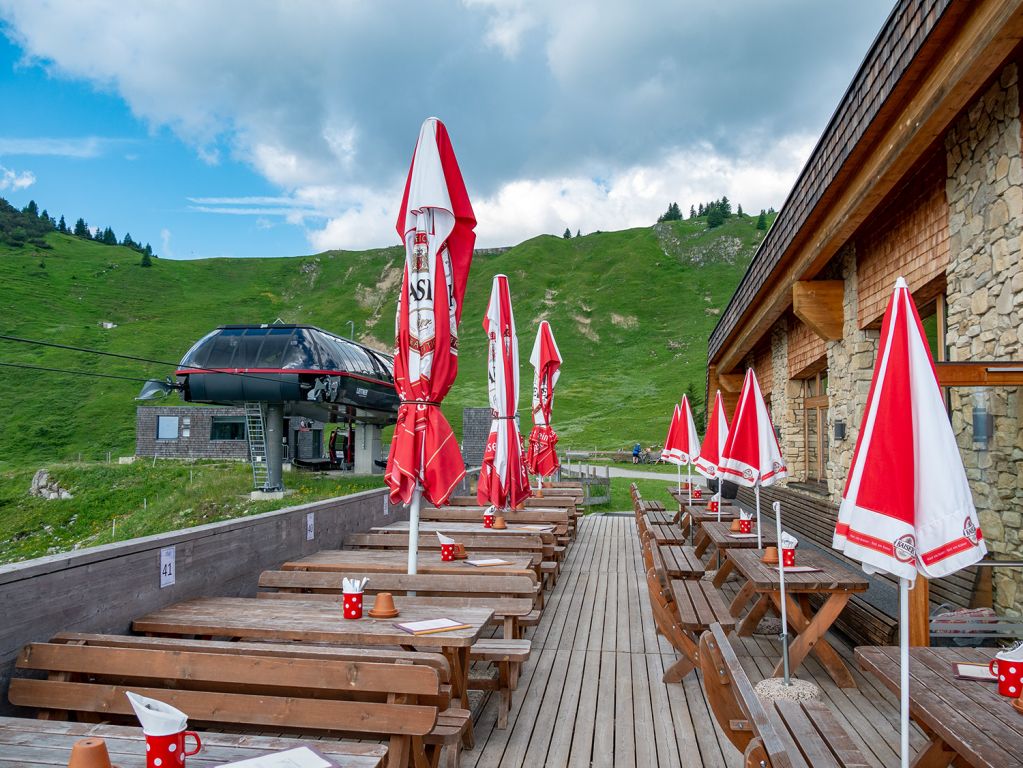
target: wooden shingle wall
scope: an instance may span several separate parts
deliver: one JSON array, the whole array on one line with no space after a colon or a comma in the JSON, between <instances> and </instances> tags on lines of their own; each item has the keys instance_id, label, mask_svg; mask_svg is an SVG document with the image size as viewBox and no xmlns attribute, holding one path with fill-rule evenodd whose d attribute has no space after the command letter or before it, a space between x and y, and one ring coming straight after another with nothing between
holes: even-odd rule
<instances>
[{"instance_id":1,"label":"wooden shingle wall","mask_svg":"<svg viewBox=\"0 0 1023 768\"><path fill-rule=\"evenodd\" d=\"M941 292L949 258L948 205L945 192L946 173L944 151L926 162L907 182L891 201L882 207L878 214L865 224L857 244L858 264L859 307L858 322L860 328L872 327L880 323L897 277L904 276L918 303L932 299L936 292Z\"/></svg>"},{"instance_id":2,"label":"wooden shingle wall","mask_svg":"<svg viewBox=\"0 0 1023 768\"><path fill-rule=\"evenodd\" d=\"M814 373L826 366L826 354L825 341L815 334L805 323L793 317L790 321L788 341L788 354L789 378L801 378Z\"/></svg>"}]
</instances>

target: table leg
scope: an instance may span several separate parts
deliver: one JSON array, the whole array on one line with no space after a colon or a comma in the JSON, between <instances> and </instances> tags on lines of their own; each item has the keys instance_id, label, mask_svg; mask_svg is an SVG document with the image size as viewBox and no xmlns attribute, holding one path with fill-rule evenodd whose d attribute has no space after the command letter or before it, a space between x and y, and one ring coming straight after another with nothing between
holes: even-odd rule
<instances>
[{"instance_id":1,"label":"table leg","mask_svg":"<svg viewBox=\"0 0 1023 768\"><path fill-rule=\"evenodd\" d=\"M713 585L719 589L723 586L728 577L734 569L734 565L731 559L726 558L723 563L721 563L716 571L712 581Z\"/></svg>"},{"instance_id":2,"label":"table leg","mask_svg":"<svg viewBox=\"0 0 1023 768\"><path fill-rule=\"evenodd\" d=\"M743 619L736 629L737 635L747 637L752 636L755 630L764 616L773 604L770 594L763 594Z\"/></svg>"},{"instance_id":3,"label":"table leg","mask_svg":"<svg viewBox=\"0 0 1023 768\"><path fill-rule=\"evenodd\" d=\"M469 678L470 656L470 648L449 648L444 648L444 655L449 659L450 673L450 680L452 688L452 699L458 699L458 706L465 708L468 706L468 698L467 694Z\"/></svg>"},{"instance_id":4,"label":"table leg","mask_svg":"<svg viewBox=\"0 0 1023 768\"><path fill-rule=\"evenodd\" d=\"M709 537L701 531L699 539L695 542L695 553L697 557L702 557L711 544Z\"/></svg>"},{"instance_id":5,"label":"table leg","mask_svg":"<svg viewBox=\"0 0 1023 768\"><path fill-rule=\"evenodd\" d=\"M925 748L919 752L912 762L912 768L946 768L955 761L957 756L954 750L950 749L945 742L934 735L931 740Z\"/></svg>"},{"instance_id":6,"label":"table leg","mask_svg":"<svg viewBox=\"0 0 1023 768\"><path fill-rule=\"evenodd\" d=\"M748 602L755 593L754 585L751 581L747 581L739 590L732 602L730 606L730 613L732 617L738 618Z\"/></svg>"},{"instance_id":7,"label":"table leg","mask_svg":"<svg viewBox=\"0 0 1023 768\"><path fill-rule=\"evenodd\" d=\"M842 659L824 637L827 631L849 601L852 593L844 592L833 592L812 619L808 619L800 606L790 595L786 595L786 605L788 622L797 635L789 647L790 670L796 670L812 650L838 686L844 688L857 688L856 684ZM771 591L770 596L773 603L780 609L780 593ZM780 660L774 671L774 676L781 676L783 667Z\"/></svg>"}]
</instances>

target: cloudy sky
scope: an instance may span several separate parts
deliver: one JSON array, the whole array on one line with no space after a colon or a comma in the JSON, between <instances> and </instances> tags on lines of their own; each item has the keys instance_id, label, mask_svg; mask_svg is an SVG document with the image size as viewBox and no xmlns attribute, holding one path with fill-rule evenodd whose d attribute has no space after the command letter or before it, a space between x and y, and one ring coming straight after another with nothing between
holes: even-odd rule
<instances>
[{"instance_id":1,"label":"cloudy sky","mask_svg":"<svg viewBox=\"0 0 1023 768\"><path fill-rule=\"evenodd\" d=\"M393 224L420 122L432 114L446 122L477 214L479 246L511 245L537 234L649 225L671 200L683 206L726 195L749 211L779 206L891 8L891 0L797 0L701 2L686 0L336 0L325 2L294 0L167 0L126 4L118 0L0 0L0 195L21 206L32 197L43 208L149 242L164 257L293 255L332 248L365 248L398 243Z\"/></svg>"}]
</instances>

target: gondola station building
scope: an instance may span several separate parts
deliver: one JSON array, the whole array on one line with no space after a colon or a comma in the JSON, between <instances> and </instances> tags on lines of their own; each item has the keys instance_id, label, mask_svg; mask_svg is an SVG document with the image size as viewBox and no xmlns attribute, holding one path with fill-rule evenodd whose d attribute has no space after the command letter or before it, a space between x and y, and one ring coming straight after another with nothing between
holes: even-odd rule
<instances>
[{"instance_id":1,"label":"gondola station building","mask_svg":"<svg viewBox=\"0 0 1023 768\"><path fill-rule=\"evenodd\" d=\"M905 276L923 322L988 545L994 560L1023 561L1023 253L1023 173L1020 78L1023 67L1023 9L1020 2L907 0L898 3L872 46L708 341L708 403L720 388L731 419L745 370L753 367L764 391L790 476L761 497L784 502L786 524L809 541L828 547L873 374L882 317L897 277ZM1004 616L1023 615L1023 567L979 567L930 584L930 610L944 604L963 608L988 605ZM894 625L876 599L851 602L839 625L859 640L890 642Z\"/></svg>"}]
</instances>

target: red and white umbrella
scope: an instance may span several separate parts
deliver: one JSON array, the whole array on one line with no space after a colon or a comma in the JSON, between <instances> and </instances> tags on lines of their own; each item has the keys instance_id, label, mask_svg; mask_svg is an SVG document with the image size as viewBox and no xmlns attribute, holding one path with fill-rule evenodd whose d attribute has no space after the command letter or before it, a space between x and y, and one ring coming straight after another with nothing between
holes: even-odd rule
<instances>
[{"instance_id":1,"label":"red and white umbrella","mask_svg":"<svg viewBox=\"0 0 1023 768\"><path fill-rule=\"evenodd\" d=\"M857 443L838 516L833 547L862 562L865 572L885 571L900 578L900 621L902 720L902 766L908 766L908 589L919 571L930 578L943 577L979 561L987 553L959 449L944 404L933 363L916 308L904 279L899 277L884 316L876 365Z\"/></svg>"},{"instance_id":2,"label":"red and white umbrella","mask_svg":"<svg viewBox=\"0 0 1023 768\"><path fill-rule=\"evenodd\" d=\"M730 429L718 463L719 476L746 487L754 487L756 503L758 548L762 547L759 488L771 485L788 474L767 408L753 369L748 369Z\"/></svg>"},{"instance_id":3,"label":"red and white umbrella","mask_svg":"<svg viewBox=\"0 0 1023 768\"><path fill-rule=\"evenodd\" d=\"M684 393L680 405L675 407L672 421L662 453L662 459L678 466L678 486L681 491L681 467L687 465L690 503L692 498L691 470L700 453L700 442L687 396Z\"/></svg>"},{"instance_id":4,"label":"red and white umbrella","mask_svg":"<svg viewBox=\"0 0 1023 768\"><path fill-rule=\"evenodd\" d=\"M475 219L445 125L435 118L428 118L422 126L409 172L396 227L405 245L405 266L396 314L394 370L395 385L401 401L385 474L392 502L411 504L408 573L416 573L419 511L422 494L435 505L444 505L464 475L464 464L457 441L439 406L457 376L457 329L473 252Z\"/></svg>"},{"instance_id":5,"label":"red and white umbrella","mask_svg":"<svg viewBox=\"0 0 1023 768\"><path fill-rule=\"evenodd\" d=\"M703 442L700 448L700 454L695 461L695 467L699 473L710 479L718 478L718 462L726 443L729 431L729 426L719 389L715 396ZM720 522L720 512L721 490L719 482L717 497L718 505L718 517Z\"/></svg>"},{"instance_id":6,"label":"red and white umbrella","mask_svg":"<svg viewBox=\"0 0 1023 768\"><path fill-rule=\"evenodd\" d=\"M499 509L514 507L531 495L529 484L522 452L516 414L519 394L519 365L517 339L508 281L506 275L496 275L493 280L491 297L483 323L488 339L488 389L493 418L484 455L476 497L481 505L492 504Z\"/></svg>"},{"instance_id":7,"label":"red and white umbrella","mask_svg":"<svg viewBox=\"0 0 1023 768\"><path fill-rule=\"evenodd\" d=\"M549 323L545 320L540 322L530 359L535 372L533 385L532 408L533 427L530 434L527 456L528 471L538 476L538 488L542 488L542 478L552 474L558 469L559 464L555 447L559 438L550 424L555 386L560 376L560 367L563 362Z\"/></svg>"}]
</instances>

